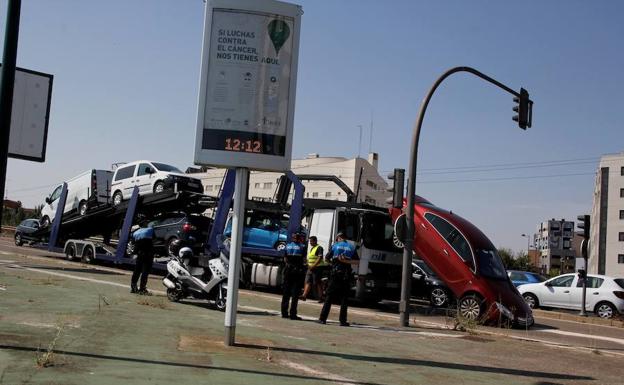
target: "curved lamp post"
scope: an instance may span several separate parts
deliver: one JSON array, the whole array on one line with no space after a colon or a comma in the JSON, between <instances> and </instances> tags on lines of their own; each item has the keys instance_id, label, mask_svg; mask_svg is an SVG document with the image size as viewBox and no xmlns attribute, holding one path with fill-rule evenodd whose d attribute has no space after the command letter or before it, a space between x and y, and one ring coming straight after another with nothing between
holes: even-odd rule
<instances>
[{"instance_id":1,"label":"curved lamp post","mask_svg":"<svg viewBox=\"0 0 624 385\"><path fill-rule=\"evenodd\" d=\"M422 101L417 119L414 128L411 146L411 154L409 167L406 221L406 236L404 240L404 245L402 275L401 298L399 306L400 316L400 324L407 327L409 323L409 299L411 288L411 265L414 237L414 206L416 186L416 179L417 159L419 140L422 124L427 107L435 91L444 80L451 75L458 72L468 72L499 87L515 96L514 101L520 104L513 109L520 114L512 119L519 121L519 126L524 129L531 126L531 111L533 102L529 100L529 95L527 91L522 88L519 93L494 79L470 67L456 67L447 71L438 78Z\"/></svg>"}]
</instances>

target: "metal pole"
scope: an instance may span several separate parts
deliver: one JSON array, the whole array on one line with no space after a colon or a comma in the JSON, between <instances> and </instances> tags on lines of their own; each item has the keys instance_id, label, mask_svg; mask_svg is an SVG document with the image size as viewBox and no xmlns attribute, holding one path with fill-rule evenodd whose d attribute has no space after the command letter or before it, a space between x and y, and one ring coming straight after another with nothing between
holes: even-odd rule
<instances>
[{"instance_id":1,"label":"metal pole","mask_svg":"<svg viewBox=\"0 0 624 385\"><path fill-rule=\"evenodd\" d=\"M225 346L233 346L235 343L236 314L237 308L239 282L240 272L242 243L245 206L249 174L248 168L237 168L236 171L232 223L232 233L230 250L226 306L225 319Z\"/></svg>"},{"instance_id":2,"label":"metal pole","mask_svg":"<svg viewBox=\"0 0 624 385\"><path fill-rule=\"evenodd\" d=\"M516 96L521 97L519 93L490 77L470 67L456 67L447 71L438 78L422 101L417 119L414 127L414 131L412 139L408 181L407 210L406 213L406 237L404 244L402 275L401 300L399 304L400 318L400 324L403 326L409 326L409 299L411 288L411 263L413 250L414 236L414 208L416 185L416 178L417 160L419 140L422 124L427 107L435 91L444 80L451 75L458 72L468 72L483 79Z\"/></svg>"},{"instance_id":3,"label":"metal pole","mask_svg":"<svg viewBox=\"0 0 624 385\"><path fill-rule=\"evenodd\" d=\"M9 0L7 11L7 21L5 33L5 40L1 72L0 85L0 193L3 199L0 205L0 219L2 218L3 210L7 163L13 100L13 96L15 77L19 30L21 0Z\"/></svg>"}]
</instances>

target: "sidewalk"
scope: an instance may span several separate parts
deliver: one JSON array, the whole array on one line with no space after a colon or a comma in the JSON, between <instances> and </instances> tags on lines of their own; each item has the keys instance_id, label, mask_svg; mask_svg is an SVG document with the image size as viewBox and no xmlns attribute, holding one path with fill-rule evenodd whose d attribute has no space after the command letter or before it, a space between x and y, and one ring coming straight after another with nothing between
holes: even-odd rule
<instances>
[{"instance_id":1,"label":"sidewalk","mask_svg":"<svg viewBox=\"0 0 624 385\"><path fill-rule=\"evenodd\" d=\"M224 347L223 313L210 309L203 302L171 303L161 296L142 297L129 294L126 287L127 275L101 270L99 279L113 284L78 281L60 276L46 276L29 270L1 268L0 274L0 328L0 384L169 384L173 383L252 384L333 383L366 384L458 383L467 384L523 384L556 383L560 384L621 383L620 359L572 351L568 353L541 345L488 336L476 336L457 332L395 327L395 320L366 316L356 310L349 315L354 327L344 328L334 323L321 325L308 321L289 321L278 316L278 298L267 294L240 296L236 347ZM316 319L320 307L305 303L300 314L310 320ZM557 357L557 367L553 368L549 357ZM579 361L588 362L580 368Z\"/></svg>"}]
</instances>

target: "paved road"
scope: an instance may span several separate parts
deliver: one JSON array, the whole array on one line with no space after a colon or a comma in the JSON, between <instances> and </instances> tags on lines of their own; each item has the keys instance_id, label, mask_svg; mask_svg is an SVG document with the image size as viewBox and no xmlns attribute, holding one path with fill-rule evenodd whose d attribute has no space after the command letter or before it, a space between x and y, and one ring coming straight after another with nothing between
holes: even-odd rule
<instances>
[{"instance_id":1,"label":"paved road","mask_svg":"<svg viewBox=\"0 0 624 385\"><path fill-rule=\"evenodd\" d=\"M498 335L520 340L528 340L551 346L556 346L567 349L586 350L606 354L624 357L624 327L605 326L555 319L556 312L541 311L536 314L536 325L529 330L515 330L492 327L480 326L474 331L483 334ZM15 268L23 268L38 272L43 275L102 281L121 286L127 285L129 270L114 266L88 265L82 263L65 261L63 255L29 247L16 247L9 238L0 238L0 269ZM420 328L443 331L455 328L455 319L443 310L430 308L426 306L416 306L413 312L412 325ZM398 324L398 317L396 313L396 303L385 302L376 309L357 307L351 308L350 314L380 321L371 327L385 327ZM275 311L278 307L279 296L272 293L241 290L241 297L252 298L256 297L274 303L274 307L254 309L258 311ZM314 314L320 310L320 305L311 300L302 304L302 309ZM164 290L159 277L153 276L150 280L149 287L156 292Z\"/></svg>"}]
</instances>

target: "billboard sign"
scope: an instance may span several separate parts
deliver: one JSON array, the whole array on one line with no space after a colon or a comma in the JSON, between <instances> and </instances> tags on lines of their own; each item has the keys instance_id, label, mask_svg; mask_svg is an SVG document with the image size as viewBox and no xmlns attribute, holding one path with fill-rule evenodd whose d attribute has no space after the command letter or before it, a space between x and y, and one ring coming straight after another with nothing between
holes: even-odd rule
<instances>
[{"instance_id":1,"label":"billboard sign","mask_svg":"<svg viewBox=\"0 0 624 385\"><path fill-rule=\"evenodd\" d=\"M25 69L16 68L9 140L9 150L8 157L40 162L45 162L48 126L50 111L53 77L52 75Z\"/></svg>"},{"instance_id":2,"label":"billboard sign","mask_svg":"<svg viewBox=\"0 0 624 385\"><path fill-rule=\"evenodd\" d=\"M290 169L300 25L302 10L297 5L275 1L233 0L209 0L206 8L198 106L198 112L195 151L195 164L229 167L243 167L256 170L283 171Z\"/></svg>"}]
</instances>

